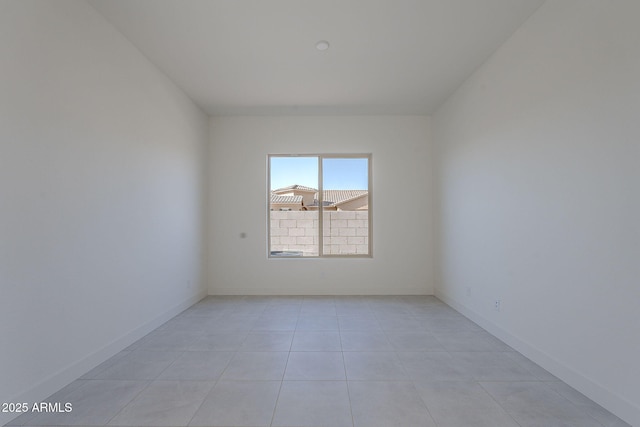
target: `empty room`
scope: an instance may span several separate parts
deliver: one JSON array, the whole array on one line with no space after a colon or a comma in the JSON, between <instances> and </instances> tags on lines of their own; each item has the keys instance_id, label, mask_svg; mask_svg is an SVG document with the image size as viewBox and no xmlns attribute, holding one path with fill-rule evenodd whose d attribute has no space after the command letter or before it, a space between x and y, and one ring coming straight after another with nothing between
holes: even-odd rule
<instances>
[{"instance_id":1,"label":"empty room","mask_svg":"<svg viewBox=\"0 0 640 427\"><path fill-rule=\"evenodd\" d=\"M640 2L631 0L46 0L0 0L0 426L546 427L640 427Z\"/></svg>"}]
</instances>

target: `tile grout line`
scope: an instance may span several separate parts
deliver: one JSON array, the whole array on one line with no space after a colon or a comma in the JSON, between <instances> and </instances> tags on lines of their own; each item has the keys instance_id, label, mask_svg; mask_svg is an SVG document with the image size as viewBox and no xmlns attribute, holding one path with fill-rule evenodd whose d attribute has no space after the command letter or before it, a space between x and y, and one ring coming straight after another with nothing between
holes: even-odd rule
<instances>
[{"instance_id":1,"label":"tile grout line","mask_svg":"<svg viewBox=\"0 0 640 427\"><path fill-rule=\"evenodd\" d=\"M280 397L288 364L297 328L297 322L298 322L301 309L301 305L298 310L296 322L296 327L293 332L289 349L287 356L287 360L285 364L284 370L282 374L282 378L280 382L280 385L274 406L272 416L270 421L269 426L273 426L275 419L275 415L277 410Z\"/></svg>"},{"instance_id":2,"label":"tile grout line","mask_svg":"<svg viewBox=\"0 0 640 427\"><path fill-rule=\"evenodd\" d=\"M516 419L512 414L511 412L506 409L508 408L503 407L497 399L483 386L481 382L476 380L475 382L483 389L503 411L519 426L523 427Z\"/></svg>"},{"instance_id":3,"label":"tile grout line","mask_svg":"<svg viewBox=\"0 0 640 427\"><path fill-rule=\"evenodd\" d=\"M123 406L119 411L111 417L109 419L104 425L104 426L108 426L111 421L115 418L137 398L141 394L146 390L148 389L151 384L154 380L146 380L147 382L146 386L144 387Z\"/></svg>"},{"instance_id":4,"label":"tile grout line","mask_svg":"<svg viewBox=\"0 0 640 427\"><path fill-rule=\"evenodd\" d=\"M342 341L342 331L338 324L338 330L340 341L341 349L341 353L343 364L343 368L345 376L345 382L347 389L347 393L349 404L349 409L351 418L351 422L352 426L355 426L355 420L354 416L350 390L349 384L349 380L347 374L345 357L344 356L344 349Z\"/></svg>"},{"instance_id":5,"label":"tile grout line","mask_svg":"<svg viewBox=\"0 0 640 427\"><path fill-rule=\"evenodd\" d=\"M207 393L202 401L189 420L186 424L186 426L189 426L195 417L206 401L209 396L213 392L215 388L226 371L229 365L240 348L247 338L248 336L248 332L244 337L236 350L232 351L232 355L227 362L224 368L220 373L217 379L215 380L211 390ZM208 331L204 330L205 335Z\"/></svg>"}]
</instances>

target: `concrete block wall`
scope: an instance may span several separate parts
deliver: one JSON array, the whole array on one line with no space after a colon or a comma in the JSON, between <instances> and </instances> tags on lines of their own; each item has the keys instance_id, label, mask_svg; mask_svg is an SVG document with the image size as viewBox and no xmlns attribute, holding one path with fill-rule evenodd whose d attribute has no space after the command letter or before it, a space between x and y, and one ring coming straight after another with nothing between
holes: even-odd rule
<instances>
[{"instance_id":1,"label":"concrete block wall","mask_svg":"<svg viewBox=\"0 0 640 427\"><path fill-rule=\"evenodd\" d=\"M271 211L270 215L271 251L302 251L304 256L318 256L318 225L319 213L311 211Z\"/></svg>"},{"instance_id":2,"label":"concrete block wall","mask_svg":"<svg viewBox=\"0 0 640 427\"><path fill-rule=\"evenodd\" d=\"M318 256L318 238L319 214L315 211L271 211L270 221L271 233L271 251L302 251L304 256ZM324 247L322 251L326 254L368 254L368 211L329 211L324 213L323 232Z\"/></svg>"},{"instance_id":3,"label":"concrete block wall","mask_svg":"<svg viewBox=\"0 0 640 427\"><path fill-rule=\"evenodd\" d=\"M368 227L368 211L330 211L324 213L325 218L323 232L324 254L367 254L369 250L368 243L369 236Z\"/></svg>"}]
</instances>

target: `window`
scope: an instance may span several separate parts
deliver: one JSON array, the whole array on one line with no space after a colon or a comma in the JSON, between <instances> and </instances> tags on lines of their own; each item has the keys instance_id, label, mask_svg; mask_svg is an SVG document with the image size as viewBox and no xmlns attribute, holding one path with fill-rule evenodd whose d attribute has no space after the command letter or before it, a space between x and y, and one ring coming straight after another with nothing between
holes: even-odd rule
<instances>
[{"instance_id":1,"label":"window","mask_svg":"<svg viewBox=\"0 0 640 427\"><path fill-rule=\"evenodd\" d=\"M269 258L290 257L331 257L335 256L372 257L371 179L371 154L365 154L315 155L268 155L268 254Z\"/></svg>"}]
</instances>

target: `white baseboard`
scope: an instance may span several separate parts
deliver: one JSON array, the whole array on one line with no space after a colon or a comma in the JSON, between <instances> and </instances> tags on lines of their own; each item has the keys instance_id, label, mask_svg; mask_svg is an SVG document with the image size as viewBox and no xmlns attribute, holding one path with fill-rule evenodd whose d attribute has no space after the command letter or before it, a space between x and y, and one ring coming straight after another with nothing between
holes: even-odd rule
<instances>
[{"instance_id":1,"label":"white baseboard","mask_svg":"<svg viewBox=\"0 0 640 427\"><path fill-rule=\"evenodd\" d=\"M511 334L476 312L469 309L459 302L436 289L435 296L458 311L507 344L560 379L609 411L633 426L640 426L640 408L621 396L617 395L581 373L560 362L548 354L541 351L531 344Z\"/></svg>"},{"instance_id":2,"label":"white baseboard","mask_svg":"<svg viewBox=\"0 0 640 427\"><path fill-rule=\"evenodd\" d=\"M430 288L426 289L423 285L422 287L409 287L401 290L395 289L388 290L375 288L367 291L347 289L342 289L338 291L334 289L315 289L293 288L262 288L258 289L254 288L235 288L237 287L210 288L209 295L215 296L240 296L244 295L259 296L287 296L291 295L300 296L351 296L355 295L362 296L375 296L386 295L390 296L397 295L433 295Z\"/></svg>"},{"instance_id":3,"label":"white baseboard","mask_svg":"<svg viewBox=\"0 0 640 427\"><path fill-rule=\"evenodd\" d=\"M206 291L200 293L178 304L146 323L134 329L80 360L71 363L59 371L49 376L25 392L15 397L11 402L38 402L43 401L52 394L80 377L87 372L116 354L189 307L206 297ZM21 414L0 413L0 425L5 425Z\"/></svg>"}]
</instances>

